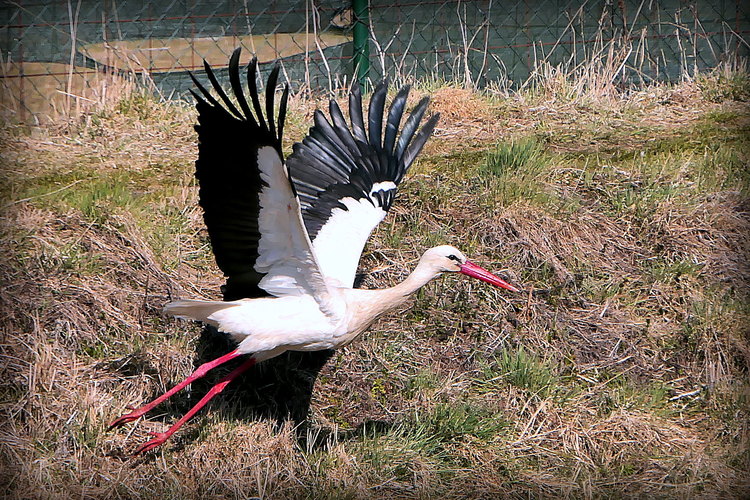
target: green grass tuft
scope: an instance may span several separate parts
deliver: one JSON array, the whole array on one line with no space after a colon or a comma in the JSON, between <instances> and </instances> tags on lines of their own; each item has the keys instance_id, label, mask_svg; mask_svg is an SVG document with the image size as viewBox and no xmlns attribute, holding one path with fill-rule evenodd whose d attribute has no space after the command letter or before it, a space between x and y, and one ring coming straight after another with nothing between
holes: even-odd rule
<instances>
[{"instance_id":1,"label":"green grass tuft","mask_svg":"<svg viewBox=\"0 0 750 500\"><path fill-rule=\"evenodd\" d=\"M535 354L528 352L521 346L516 349L505 349L499 354L484 361L481 367L481 376L476 382L480 392L490 392L494 390L501 379L514 386L525 390L534 395L544 398L552 394L559 379L553 374L551 367L545 362L539 359Z\"/></svg>"},{"instance_id":2,"label":"green grass tuft","mask_svg":"<svg viewBox=\"0 0 750 500\"><path fill-rule=\"evenodd\" d=\"M429 435L441 443L461 442L473 438L486 442L490 441L499 433L509 425L503 418L483 408L464 402L453 402L451 403L440 403L430 412L425 415L416 414L415 422L416 426L422 425L426 427Z\"/></svg>"},{"instance_id":3,"label":"green grass tuft","mask_svg":"<svg viewBox=\"0 0 750 500\"><path fill-rule=\"evenodd\" d=\"M519 139L515 139L497 144L495 148L487 154L484 162L479 165L477 173L494 195L496 203L506 206L521 200L529 202L546 203L550 200L550 195L545 191L540 177L549 167L551 162L550 157L545 151L543 144L533 137Z\"/></svg>"}]
</instances>

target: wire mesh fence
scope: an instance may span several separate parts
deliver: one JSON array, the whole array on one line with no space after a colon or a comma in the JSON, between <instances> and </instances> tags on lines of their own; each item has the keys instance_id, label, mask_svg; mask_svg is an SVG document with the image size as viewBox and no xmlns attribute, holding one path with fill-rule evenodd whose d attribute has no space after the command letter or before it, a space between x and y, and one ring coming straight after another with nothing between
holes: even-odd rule
<instances>
[{"instance_id":1,"label":"wire mesh fence","mask_svg":"<svg viewBox=\"0 0 750 500\"><path fill-rule=\"evenodd\" d=\"M218 68L225 67L233 48L243 46L243 63L254 55L265 72L280 60L283 74L296 90L329 91L349 85L354 75L374 81L386 76L399 81L426 79L457 82L470 87L500 86L511 89L531 84L545 72L560 71L575 77L594 70L599 77L624 85L636 82L671 81L747 56L750 31L750 3L740 0L651 1L629 0L510 2L483 0L390 1L386 0L273 0L262 2L247 0L177 0L159 3L142 0L21 0L0 4L0 112L5 119L35 121L83 112L109 100L115 100L137 85L144 85L165 97L183 96L191 86L188 71L202 72L203 59Z\"/></svg>"},{"instance_id":2,"label":"wire mesh fence","mask_svg":"<svg viewBox=\"0 0 750 500\"><path fill-rule=\"evenodd\" d=\"M673 80L710 68L747 52L750 6L747 2L695 2L624 0L617 1L573 2L566 1L520 2L485 1L477 2L374 2L370 4L373 30L374 62L379 72L420 77L425 75L481 87L500 81L512 87L522 85L545 67L561 67L572 73L598 63L605 72L624 83ZM383 15L388 10L394 15Z\"/></svg>"}]
</instances>

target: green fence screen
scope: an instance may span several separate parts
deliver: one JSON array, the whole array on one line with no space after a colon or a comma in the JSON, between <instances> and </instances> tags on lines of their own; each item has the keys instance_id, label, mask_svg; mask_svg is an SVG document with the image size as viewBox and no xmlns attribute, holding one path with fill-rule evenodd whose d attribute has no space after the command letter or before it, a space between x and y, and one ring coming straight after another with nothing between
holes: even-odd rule
<instances>
[{"instance_id":1,"label":"green fence screen","mask_svg":"<svg viewBox=\"0 0 750 500\"><path fill-rule=\"evenodd\" d=\"M281 61L284 76L296 90L329 91L351 84L353 79L376 81L385 75L399 81L423 78L452 81L479 88L494 84L514 89L529 82L541 69L561 66L572 72L595 61L621 85L654 81L672 81L748 55L750 28L750 1L627 0L508 2L494 0L434 1L339 0L277 1L224 0L220 1L66 0L38 1L21 0L0 3L0 112L6 119L37 120L116 95L117 89L130 84L145 84L165 97L183 97L191 85L187 71L201 72L203 59L221 68L236 45L244 47L245 60L254 54L267 72L275 61Z\"/></svg>"}]
</instances>

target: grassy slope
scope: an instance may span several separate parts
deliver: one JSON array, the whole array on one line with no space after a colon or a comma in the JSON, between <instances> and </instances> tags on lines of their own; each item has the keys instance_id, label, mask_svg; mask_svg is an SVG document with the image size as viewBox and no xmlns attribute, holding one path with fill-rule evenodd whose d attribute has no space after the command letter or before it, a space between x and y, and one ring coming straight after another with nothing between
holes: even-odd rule
<instances>
[{"instance_id":1,"label":"grassy slope","mask_svg":"<svg viewBox=\"0 0 750 500\"><path fill-rule=\"evenodd\" d=\"M3 130L4 198L2 233L2 356L0 442L0 480L10 497L248 496L334 498L532 495L650 494L659 496L748 495L750 402L748 315L750 224L748 220L748 82L743 74L603 99L570 98L548 89L511 97L483 96L447 86L434 90L434 106L444 117L438 132L403 186L396 208L372 238L363 258L367 287L383 287L403 278L427 245L454 243L487 268L502 272L531 292L518 297L451 276L425 287L410 309L380 321L365 337L339 353L324 370L316 388L307 443L298 444L290 427L275 429L229 396L214 403L157 453L134 459L126 453L189 407L188 397L180 397L147 420L110 433L104 427L129 404L138 405L191 372L198 327L160 317L159 308L174 295L217 297L221 279L213 265L191 177L194 152L193 111L135 95L75 126ZM296 102L289 139L301 138L315 103Z\"/></svg>"}]
</instances>

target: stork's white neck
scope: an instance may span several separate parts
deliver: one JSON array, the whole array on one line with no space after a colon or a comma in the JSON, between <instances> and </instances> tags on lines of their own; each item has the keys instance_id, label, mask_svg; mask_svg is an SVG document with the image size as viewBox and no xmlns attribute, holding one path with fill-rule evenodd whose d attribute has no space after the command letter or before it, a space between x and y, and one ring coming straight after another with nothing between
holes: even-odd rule
<instances>
[{"instance_id":1,"label":"stork's white neck","mask_svg":"<svg viewBox=\"0 0 750 500\"><path fill-rule=\"evenodd\" d=\"M382 290L385 300L389 305L389 310L402 304L414 293L434 278L438 277L441 273L428 263L421 260L412 273L402 282L393 287Z\"/></svg>"},{"instance_id":2,"label":"stork's white neck","mask_svg":"<svg viewBox=\"0 0 750 500\"><path fill-rule=\"evenodd\" d=\"M350 290L349 306L353 308L353 315L348 326L350 333L341 337L341 345L345 345L367 329L378 317L404 304L413 293L440 274L433 265L420 261L414 271L402 282L390 288L375 290Z\"/></svg>"}]
</instances>

